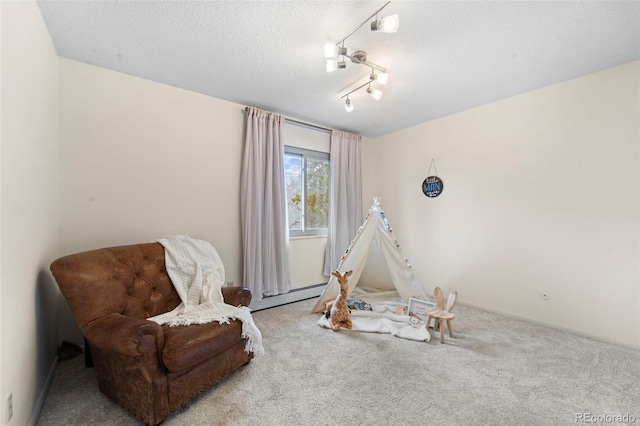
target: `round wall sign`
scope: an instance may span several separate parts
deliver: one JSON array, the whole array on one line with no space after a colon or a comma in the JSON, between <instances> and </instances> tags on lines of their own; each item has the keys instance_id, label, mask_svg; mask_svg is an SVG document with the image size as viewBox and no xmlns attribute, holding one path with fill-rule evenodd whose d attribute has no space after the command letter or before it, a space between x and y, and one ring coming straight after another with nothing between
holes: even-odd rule
<instances>
[{"instance_id":1,"label":"round wall sign","mask_svg":"<svg viewBox=\"0 0 640 426\"><path fill-rule=\"evenodd\" d=\"M422 190L425 196L432 198L439 196L443 190L443 181L439 177L435 176L429 176L423 181L422 186Z\"/></svg>"}]
</instances>

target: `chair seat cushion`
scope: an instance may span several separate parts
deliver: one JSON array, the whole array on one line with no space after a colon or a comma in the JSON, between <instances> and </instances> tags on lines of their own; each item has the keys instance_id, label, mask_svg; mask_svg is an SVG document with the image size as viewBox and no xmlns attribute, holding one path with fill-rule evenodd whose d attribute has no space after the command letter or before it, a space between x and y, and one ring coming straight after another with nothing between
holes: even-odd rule
<instances>
[{"instance_id":1,"label":"chair seat cushion","mask_svg":"<svg viewBox=\"0 0 640 426\"><path fill-rule=\"evenodd\" d=\"M162 357L165 367L171 372L180 372L190 369L197 364L222 352L241 341L242 323L238 320L231 320L229 324L221 324L215 321L207 324L196 324L184 326L171 327L167 325L162 326L164 334L164 347L162 351Z\"/></svg>"}]
</instances>

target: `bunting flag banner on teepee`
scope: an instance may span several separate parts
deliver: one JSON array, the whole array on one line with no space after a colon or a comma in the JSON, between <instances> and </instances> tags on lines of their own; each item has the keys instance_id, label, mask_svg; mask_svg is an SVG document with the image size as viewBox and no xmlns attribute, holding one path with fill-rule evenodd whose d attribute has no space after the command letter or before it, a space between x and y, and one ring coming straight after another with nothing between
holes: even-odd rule
<instances>
[{"instance_id":1,"label":"bunting flag banner on teepee","mask_svg":"<svg viewBox=\"0 0 640 426\"><path fill-rule=\"evenodd\" d=\"M357 234L351 242L341 259L338 269L343 274L352 269L353 273L349 279L349 295L356 286L367 291L377 292L396 291L406 303L412 297L425 300L427 296L424 290L415 278L415 274L408 259L404 256L382 209L380 199L376 197ZM381 252L390 277L390 281L380 282L364 282L361 277L368 259L374 249ZM314 313L323 311L326 303L336 298L339 291L339 284L336 278L332 276L324 289L312 311Z\"/></svg>"}]
</instances>

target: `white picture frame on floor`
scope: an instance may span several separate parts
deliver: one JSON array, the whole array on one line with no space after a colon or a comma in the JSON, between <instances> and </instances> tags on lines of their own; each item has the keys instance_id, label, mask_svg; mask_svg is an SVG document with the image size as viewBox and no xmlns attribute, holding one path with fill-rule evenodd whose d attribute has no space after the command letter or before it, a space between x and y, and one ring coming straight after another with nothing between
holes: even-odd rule
<instances>
[{"instance_id":1,"label":"white picture frame on floor","mask_svg":"<svg viewBox=\"0 0 640 426\"><path fill-rule=\"evenodd\" d=\"M409 300L407 312L409 316L414 316L418 317L422 321L426 321L428 316L425 311L436 307L435 303L428 301L415 298L411 297Z\"/></svg>"}]
</instances>

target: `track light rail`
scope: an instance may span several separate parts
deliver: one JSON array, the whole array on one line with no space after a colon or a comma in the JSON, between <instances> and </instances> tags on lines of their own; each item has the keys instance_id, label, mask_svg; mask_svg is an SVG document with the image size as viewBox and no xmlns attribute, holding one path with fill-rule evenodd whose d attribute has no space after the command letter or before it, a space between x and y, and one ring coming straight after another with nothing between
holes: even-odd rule
<instances>
[{"instance_id":1,"label":"track light rail","mask_svg":"<svg viewBox=\"0 0 640 426\"><path fill-rule=\"evenodd\" d=\"M383 67L368 61L361 62L357 62L375 69L381 72L386 72L385 67L384 69ZM347 54L346 54L342 56L344 56L350 59L353 57ZM354 61L352 60L352 62L356 62Z\"/></svg>"},{"instance_id":2,"label":"track light rail","mask_svg":"<svg viewBox=\"0 0 640 426\"><path fill-rule=\"evenodd\" d=\"M370 84L373 80L370 79L370 80L361 85L345 94L340 97L341 99L346 97L353 93L354 92Z\"/></svg>"}]
</instances>

